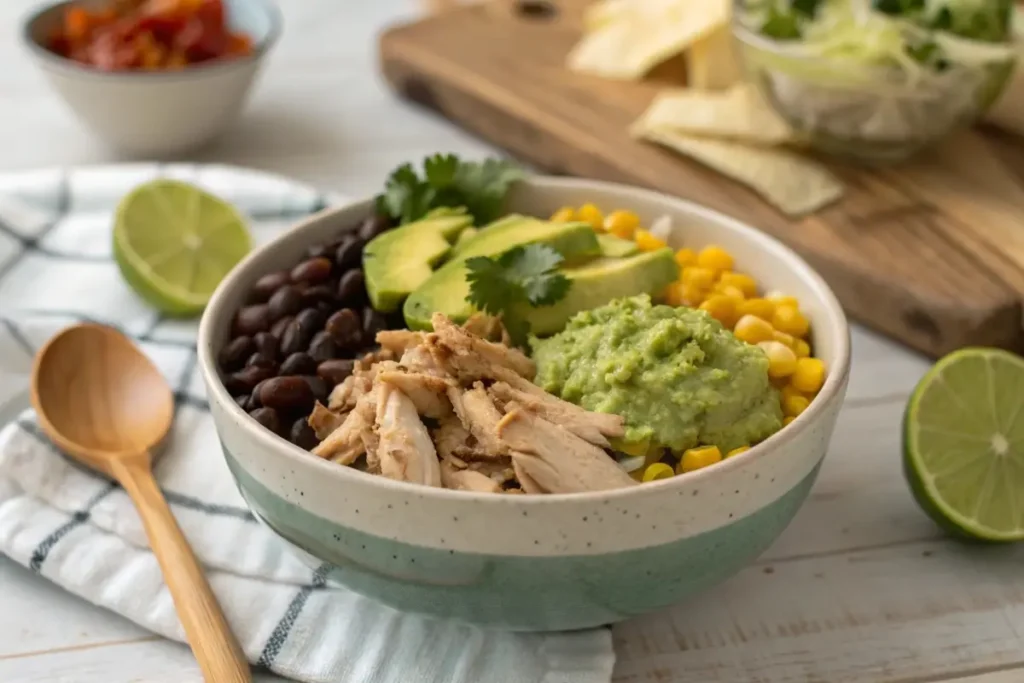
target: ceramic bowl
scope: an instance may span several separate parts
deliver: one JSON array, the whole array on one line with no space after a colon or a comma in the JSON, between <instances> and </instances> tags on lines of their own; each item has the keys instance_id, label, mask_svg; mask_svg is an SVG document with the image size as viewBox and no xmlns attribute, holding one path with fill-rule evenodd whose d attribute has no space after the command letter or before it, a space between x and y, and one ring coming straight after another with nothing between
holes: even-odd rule
<instances>
[{"instance_id":1,"label":"ceramic bowl","mask_svg":"<svg viewBox=\"0 0 1024 683\"><path fill-rule=\"evenodd\" d=\"M252 36L254 52L248 57L196 65L174 72L104 72L59 56L42 45L59 24L66 7L81 0L46 6L28 18L21 34L28 51L53 87L83 124L99 138L119 151L130 156L156 158L176 156L195 150L223 132L235 119L243 107L262 63L281 32L282 22L278 9L268 0L224 0L230 28Z\"/></svg>"},{"instance_id":2,"label":"ceramic bowl","mask_svg":"<svg viewBox=\"0 0 1024 683\"><path fill-rule=\"evenodd\" d=\"M370 213L370 200L327 210L305 221L244 259L218 288L202 318L198 340L199 359L213 415L229 468L254 514L316 566L324 566L330 580L397 608L504 629L531 631L577 629L615 622L669 606L734 574L764 551L790 522L810 490L827 447L844 395L849 369L849 335L844 313L824 281L791 250L751 227L701 206L649 191L589 180L535 177L516 186L507 209L545 217L561 206L593 202L600 206L632 209L647 223L664 214L673 219L672 246L722 244L763 286L797 296L812 323L814 348L829 368L827 382L809 409L787 428L741 455L687 475L611 492L529 496L488 495L418 486L364 473L316 458L260 426L236 405L219 378L215 356L228 337L230 321L256 279L271 271L293 266L308 246L328 240Z\"/></svg>"}]
</instances>

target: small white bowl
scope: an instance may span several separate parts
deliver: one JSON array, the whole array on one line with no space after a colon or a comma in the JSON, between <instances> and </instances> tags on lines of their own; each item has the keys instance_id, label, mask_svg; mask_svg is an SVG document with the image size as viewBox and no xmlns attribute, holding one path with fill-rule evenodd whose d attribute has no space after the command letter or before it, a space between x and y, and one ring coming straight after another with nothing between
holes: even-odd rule
<instances>
[{"instance_id":1,"label":"small white bowl","mask_svg":"<svg viewBox=\"0 0 1024 683\"><path fill-rule=\"evenodd\" d=\"M24 24L22 38L29 52L55 89L85 126L105 142L122 152L135 157L163 157L180 155L200 147L225 130L242 109L263 59L280 35L282 24L280 12L269 0L224 0L230 28L248 34L253 40L253 53L246 57L189 66L181 70L165 72L136 71L104 72L62 57L45 47L47 38L59 25L65 9L72 4L91 4L73 0L44 7L29 17Z\"/></svg>"}]
</instances>

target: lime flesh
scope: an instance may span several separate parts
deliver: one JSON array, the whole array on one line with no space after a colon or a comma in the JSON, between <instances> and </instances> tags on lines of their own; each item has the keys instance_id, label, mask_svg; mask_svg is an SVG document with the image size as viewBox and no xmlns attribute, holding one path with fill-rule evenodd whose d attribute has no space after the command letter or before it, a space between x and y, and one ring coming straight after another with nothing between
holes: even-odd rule
<instances>
[{"instance_id":1,"label":"lime flesh","mask_svg":"<svg viewBox=\"0 0 1024 683\"><path fill-rule=\"evenodd\" d=\"M161 179L139 186L123 199L117 209L113 240L114 257L127 283L140 297L165 314L177 316L194 315L201 312L221 280L251 249L251 238L241 215L228 203L194 186L175 180Z\"/></svg>"},{"instance_id":2,"label":"lime flesh","mask_svg":"<svg viewBox=\"0 0 1024 683\"><path fill-rule=\"evenodd\" d=\"M915 497L926 513L944 528L958 535L984 541L1005 542L1024 540L1024 359L1005 351L994 349L970 348L957 351L940 360L923 378L912 395L904 417L904 469Z\"/></svg>"}]
</instances>

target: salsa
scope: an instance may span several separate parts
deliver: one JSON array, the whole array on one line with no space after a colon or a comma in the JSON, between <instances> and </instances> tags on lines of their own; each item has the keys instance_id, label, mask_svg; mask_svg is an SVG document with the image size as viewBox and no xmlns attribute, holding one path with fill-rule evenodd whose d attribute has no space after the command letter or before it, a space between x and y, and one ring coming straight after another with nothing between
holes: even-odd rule
<instances>
[{"instance_id":1,"label":"salsa","mask_svg":"<svg viewBox=\"0 0 1024 683\"><path fill-rule=\"evenodd\" d=\"M148 70L173 70L210 61L243 57L252 53L253 47L250 36L229 30L222 0L115 0L109 5L96 11L74 4L66 9L61 24L46 46L57 54L77 62L105 71Z\"/></svg>"}]
</instances>

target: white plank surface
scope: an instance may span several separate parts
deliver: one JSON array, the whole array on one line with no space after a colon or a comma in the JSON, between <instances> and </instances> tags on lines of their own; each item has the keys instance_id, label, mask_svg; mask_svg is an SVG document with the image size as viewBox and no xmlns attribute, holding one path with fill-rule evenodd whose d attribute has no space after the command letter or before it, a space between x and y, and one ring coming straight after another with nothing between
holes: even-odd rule
<instances>
[{"instance_id":1,"label":"white plank surface","mask_svg":"<svg viewBox=\"0 0 1024 683\"><path fill-rule=\"evenodd\" d=\"M928 366L924 360L861 328L854 329L854 365L848 399L828 458L808 503L779 541L755 564L724 585L681 607L616 628L618 682L882 683L1019 683L1024 673L1024 550L965 548L945 540L913 504L900 472L899 425L906 396ZM373 194L393 166L441 149L476 158L494 150L442 121L392 98L375 72L375 32L417 10L417 3L396 1L289 0L281 3L287 28L247 112L233 131L198 159L246 165L286 174L350 195ZM0 681L7 683L127 683L131 681L194 683L201 679L186 647L156 639L122 619L69 596L0 557ZM110 162L119 159L88 136L53 95L12 38L19 20L36 3L26 0L0 2L0 23L9 33L0 48L0 170L26 169L51 164Z\"/></svg>"}]
</instances>

